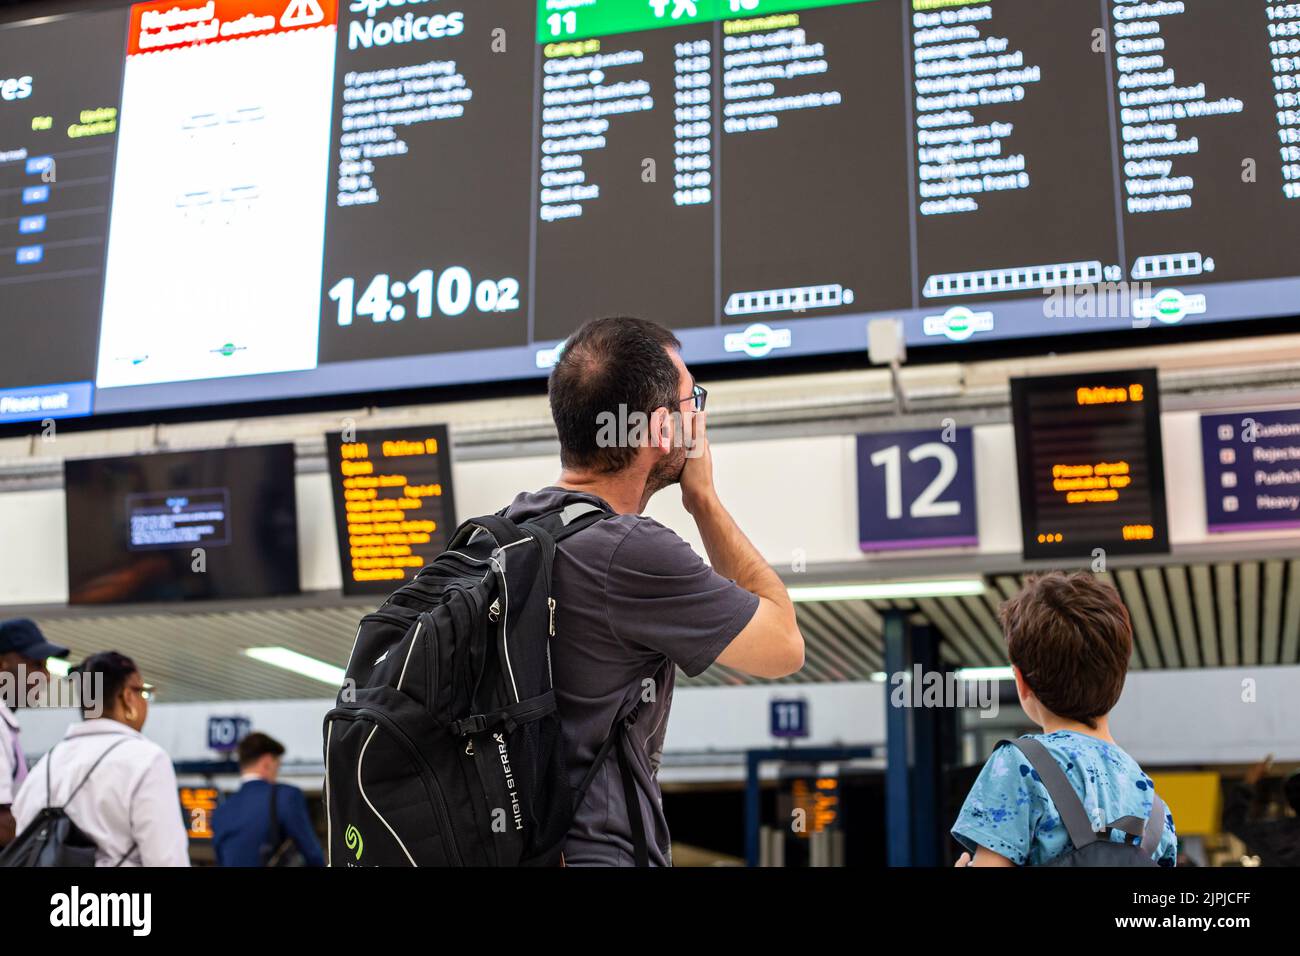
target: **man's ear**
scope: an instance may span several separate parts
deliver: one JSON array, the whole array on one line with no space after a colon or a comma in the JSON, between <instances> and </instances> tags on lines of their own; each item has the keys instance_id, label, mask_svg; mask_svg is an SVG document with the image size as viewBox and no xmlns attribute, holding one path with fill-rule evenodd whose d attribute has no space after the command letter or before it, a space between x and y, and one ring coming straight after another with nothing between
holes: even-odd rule
<instances>
[{"instance_id":1,"label":"man's ear","mask_svg":"<svg viewBox=\"0 0 1300 956\"><path fill-rule=\"evenodd\" d=\"M661 406L653 411L651 417L651 426L649 438L651 447L664 454L671 453L674 437L673 429L674 425L671 414L666 407Z\"/></svg>"}]
</instances>

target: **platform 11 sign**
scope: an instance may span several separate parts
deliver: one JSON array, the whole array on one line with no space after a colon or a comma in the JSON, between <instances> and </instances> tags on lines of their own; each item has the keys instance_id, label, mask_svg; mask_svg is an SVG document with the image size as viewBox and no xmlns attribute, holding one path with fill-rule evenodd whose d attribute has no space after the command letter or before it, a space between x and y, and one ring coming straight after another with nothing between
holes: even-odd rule
<instances>
[{"instance_id":1,"label":"platform 11 sign","mask_svg":"<svg viewBox=\"0 0 1300 956\"><path fill-rule=\"evenodd\" d=\"M965 547L978 545L972 429L948 423L940 429L890 433L860 434L857 438L859 540L861 549L867 552Z\"/></svg>"}]
</instances>

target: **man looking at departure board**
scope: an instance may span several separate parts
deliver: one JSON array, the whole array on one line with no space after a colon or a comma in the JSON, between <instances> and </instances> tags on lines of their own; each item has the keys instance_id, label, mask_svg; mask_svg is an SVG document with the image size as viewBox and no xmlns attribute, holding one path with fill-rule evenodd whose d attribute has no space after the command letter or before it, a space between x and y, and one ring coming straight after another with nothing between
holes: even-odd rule
<instances>
[{"instance_id":1,"label":"man looking at departure board","mask_svg":"<svg viewBox=\"0 0 1300 956\"><path fill-rule=\"evenodd\" d=\"M628 733L632 784L626 788L617 763L604 762L570 828L564 851L566 865L671 865L670 842L657 776L677 666L694 677L716 662L755 676L775 679L798 671L803 665L803 641L786 587L729 515L715 489L704 414L705 390L697 386L679 354L679 340L659 325L630 317L590 321L569 339L549 381L550 404L560 440L562 473L554 486L519 495L505 513L517 523L581 500L615 514L560 542L554 565L555 636L552 640L553 681L568 749L566 766L576 788L611 729L635 707L639 711ZM674 531L641 514L652 496L672 483L681 485L683 503L698 526L712 569ZM636 826L627 794L638 804Z\"/></svg>"}]
</instances>

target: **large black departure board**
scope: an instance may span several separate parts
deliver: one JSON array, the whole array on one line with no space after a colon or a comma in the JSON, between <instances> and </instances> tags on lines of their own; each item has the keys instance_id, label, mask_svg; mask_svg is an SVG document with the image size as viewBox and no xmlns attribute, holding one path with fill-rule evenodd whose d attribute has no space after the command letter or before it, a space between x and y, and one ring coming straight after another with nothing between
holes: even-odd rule
<instances>
[{"instance_id":1,"label":"large black departure board","mask_svg":"<svg viewBox=\"0 0 1300 956\"><path fill-rule=\"evenodd\" d=\"M673 327L693 364L865 350L872 318L901 318L910 347L1112 332L1123 345L1155 342L1168 327L1295 315L1300 273L1300 4L1261 0L341 0L158 0L0 25L0 324L13 347L0 351L0 422L544 376L565 337L588 318L625 312Z\"/></svg>"}]
</instances>

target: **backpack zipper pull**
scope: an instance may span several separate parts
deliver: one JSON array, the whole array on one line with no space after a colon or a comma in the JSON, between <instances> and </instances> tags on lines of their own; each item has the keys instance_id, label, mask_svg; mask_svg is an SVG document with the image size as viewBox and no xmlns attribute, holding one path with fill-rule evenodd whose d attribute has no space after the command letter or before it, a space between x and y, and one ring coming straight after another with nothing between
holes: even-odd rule
<instances>
[{"instance_id":1,"label":"backpack zipper pull","mask_svg":"<svg viewBox=\"0 0 1300 956\"><path fill-rule=\"evenodd\" d=\"M547 600L549 612L549 633L551 637L555 636L555 617L556 601L551 596Z\"/></svg>"},{"instance_id":2,"label":"backpack zipper pull","mask_svg":"<svg viewBox=\"0 0 1300 956\"><path fill-rule=\"evenodd\" d=\"M500 599L499 597L494 600L489 609L489 617L490 621L495 622L499 619L501 611Z\"/></svg>"}]
</instances>

